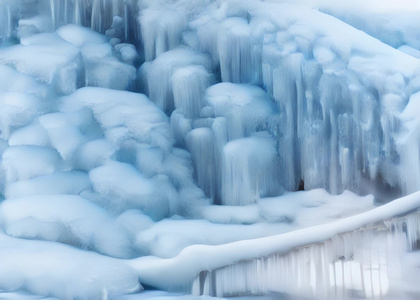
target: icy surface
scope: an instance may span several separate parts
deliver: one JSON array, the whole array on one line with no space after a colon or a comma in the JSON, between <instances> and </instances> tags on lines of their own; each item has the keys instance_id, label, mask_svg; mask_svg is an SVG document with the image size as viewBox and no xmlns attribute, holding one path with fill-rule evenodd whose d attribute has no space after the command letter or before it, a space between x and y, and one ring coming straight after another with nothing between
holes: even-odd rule
<instances>
[{"instance_id":1,"label":"icy surface","mask_svg":"<svg viewBox=\"0 0 420 300\"><path fill-rule=\"evenodd\" d=\"M416 1L367 0L345 3L329 0L223 0L124 0L0 0L0 298L121 299L208 299L212 297L159 292L138 293L144 286L212 296L265 295L268 299L285 296L284 292L307 297L330 296L332 287L336 296L385 297L419 292L409 279L417 263L415 253L399 259L406 250L414 250L418 242L419 213L410 213L420 206L418 193L373 210L375 206L420 190L420 120L418 116L420 97L420 7ZM395 251L386 256L382 250Z\"/></svg>"}]
</instances>

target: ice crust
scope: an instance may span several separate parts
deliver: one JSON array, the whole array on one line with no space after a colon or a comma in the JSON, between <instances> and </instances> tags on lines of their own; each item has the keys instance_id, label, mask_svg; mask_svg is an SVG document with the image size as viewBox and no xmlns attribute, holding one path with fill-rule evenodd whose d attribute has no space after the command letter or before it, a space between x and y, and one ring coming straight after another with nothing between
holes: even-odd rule
<instances>
[{"instance_id":1,"label":"ice crust","mask_svg":"<svg viewBox=\"0 0 420 300\"><path fill-rule=\"evenodd\" d=\"M376 0L346 4L328 0L271 1L109 0L18 1L0 0L0 296L50 296L62 299L125 299L123 295L142 291L141 281L148 287L221 297L276 292L296 293L306 297L331 297L331 287L344 298L349 292L364 297L384 296L402 276L388 276L401 266L399 256L418 242L419 213L410 213L420 206L418 193L360 215L376 205L420 190L419 127L420 79L419 6L410 0L398 7L388 0L379 11ZM395 251L395 259L386 258L379 249Z\"/></svg>"}]
</instances>

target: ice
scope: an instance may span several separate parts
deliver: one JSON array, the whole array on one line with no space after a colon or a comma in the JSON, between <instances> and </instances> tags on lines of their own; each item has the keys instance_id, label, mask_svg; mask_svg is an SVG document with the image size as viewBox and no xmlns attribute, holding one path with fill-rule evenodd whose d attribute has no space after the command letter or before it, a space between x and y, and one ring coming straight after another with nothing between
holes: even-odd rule
<instances>
[{"instance_id":1,"label":"ice","mask_svg":"<svg viewBox=\"0 0 420 300\"><path fill-rule=\"evenodd\" d=\"M270 97L261 89L255 86L234 84L230 83L221 83L212 86L206 90L206 99L208 103L213 109L215 117L222 117L226 118L228 128L227 131L228 140L231 140L244 137L251 135L255 131L261 131L267 128L266 122L268 122L270 115L274 113L274 109Z\"/></svg>"},{"instance_id":2,"label":"ice","mask_svg":"<svg viewBox=\"0 0 420 300\"><path fill-rule=\"evenodd\" d=\"M6 174L6 180L9 182L28 179L42 175L50 174L57 170L63 169L63 162L58 152L52 149L43 147L35 146L23 145L21 146L8 147L4 152L2 156L2 164Z\"/></svg>"},{"instance_id":3,"label":"ice","mask_svg":"<svg viewBox=\"0 0 420 300\"><path fill-rule=\"evenodd\" d=\"M397 3L393 1L379 1L373 0L361 2L357 1L349 5L346 3L337 3L334 1L325 0L315 1L293 1L293 3L298 3L313 7L344 21L354 27L363 31L389 45L396 48L401 46L402 44L406 44L417 49L420 47L415 29L419 26L419 22L416 16L419 10L418 3L414 1L404 1ZM363 4L363 11L356 8ZM284 2L291 2L289 1L281 1ZM366 21L367 16L369 21Z\"/></svg>"},{"instance_id":4,"label":"ice","mask_svg":"<svg viewBox=\"0 0 420 300\"><path fill-rule=\"evenodd\" d=\"M1 264L3 268L0 278L2 290L12 291L22 289L34 294L55 296L61 299L72 298L99 298L136 292L142 289L135 272L120 261L91 252L82 251L71 247L49 242L31 241L13 238L1 234Z\"/></svg>"},{"instance_id":5,"label":"ice","mask_svg":"<svg viewBox=\"0 0 420 300\"><path fill-rule=\"evenodd\" d=\"M338 196L332 196L324 190L319 189L306 192L290 193L274 198L262 198L256 203L242 206L212 205L203 205L190 217L194 219L187 219L176 216L153 223L147 220L139 222L138 226L143 229L135 232L137 247L147 254L165 258L172 258L178 255L185 247L198 244L213 245L223 244L240 240L283 233L294 229L307 227L333 221L341 218L350 216L373 208L373 196L360 197L348 191ZM141 225L144 221L147 225Z\"/></svg>"},{"instance_id":6,"label":"ice","mask_svg":"<svg viewBox=\"0 0 420 300\"><path fill-rule=\"evenodd\" d=\"M41 146L46 147L50 145L50 141L49 138L48 133L45 128L40 125L39 122L34 122L26 126L13 131L8 141L10 146L26 145Z\"/></svg>"},{"instance_id":7,"label":"ice","mask_svg":"<svg viewBox=\"0 0 420 300\"><path fill-rule=\"evenodd\" d=\"M77 86L77 79L80 66L78 59L78 53L77 49L67 43L58 36L54 34L44 33L29 37L22 42L24 43L8 48L0 49L0 63L11 66L23 74L35 77L39 81L49 84L52 84L59 93L68 93L74 91Z\"/></svg>"},{"instance_id":8,"label":"ice","mask_svg":"<svg viewBox=\"0 0 420 300\"><path fill-rule=\"evenodd\" d=\"M124 90L130 89L136 77L136 71L133 66L120 62L112 55L112 46L108 43L101 44L87 44L80 50L86 67L85 76L85 82L86 86L93 86Z\"/></svg>"},{"instance_id":9,"label":"ice","mask_svg":"<svg viewBox=\"0 0 420 300\"><path fill-rule=\"evenodd\" d=\"M407 131L400 144L402 155L401 160L401 164L405 165L408 172L403 174L405 183L404 190L411 192L417 191L418 180L420 175L418 168L409 168L408 165L416 165L418 161L418 147L419 132L418 125L419 120L415 112L419 109L420 97L420 92L417 92L410 97L410 100L406 107L402 113L402 118L406 121Z\"/></svg>"},{"instance_id":10,"label":"ice","mask_svg":"<svg viewBox=\"0 0 420 300\"><path fill-rule=\"evenodd\" d=\"M9 3L6 4L2 3L2 5L0 9L0 13L2 17L1 20L1 27L0 36L1 40L5 40L11 38L13 33L12 9Z\"/></svg>"},{"instance_id":11,"label":"ice","mask_svg":"<svg viewBox=\"0 0 420 300\"><path fill-rule=\"evenodd\" d=\"M139 79L147 89L147 93L150 99L158 105L158 107L170 114L174 109L174 92L179 96L179 90L180 86L173 86L174 84L172 78L180 68L191 66L203 66L208 69L210 67L210 63L207 57L200 53L187 48L180 47L170 51L163 53L151 62L143 64L139 71ZM201 77L203 72L199 70L198 76ZM178 99L187 103L188 99ZM200 82L198 80L197 87L200 88ZM176 80L175 76L175 84L177 84Z\"/></svg>"},{"instance_id":12,"label":"ice","mask_svg":"<svg viewBox=\"0 0 420 300\"><path fill-rule=\"evenodd\" d=\"M203 96L206 89L211 85L212 81L211 75L208 72L203 66L190 66L178 69L172 76L172 82L175 108L186 117L193 118L199 115L204 104Z\"/></svg>"},{"instance_id":13,"label":"ice","mask_svg":"<svg viewBox=\"0 0 420 300\"><path fill-rule=\"evenodd\" d=\"M223 0L124 0L0 0L0 297L10 297L85 299L186 298L256 295L303 298L389 297L407 289L400 284L408 268L403 256L419 247L418 193L381 205L420 189L419 128L418 108L420 88L419 37L419 5L413 0L398 1L358 0L348 4L330 0ZM186 294L151 292L127 296L141 290L140 280L148 288L182 292Z\"/></svg>"},{"instance_id":14,"label":"ice","mask_svg":"<svg viewBox=\"0 0 420 300\"><path fill-rule=\"evenodd\" d=\"M102 44L107 42L107 38L104 36L94 31L87 28L82 27L74 25L69 25L61 27L57 30L57 33L60 37L74 46L80 48L87 44Z\"/></svg>"},{"instance_id":15,"label":"ice","mask_svg":"<svg viewBox=\"0 0 420 300\"><path fill-rule=\"evenodd\" d=\"M239 77L248 73L256 75L254 82L262 85L276 100L280 113L277 119L280 129L275 131L280 148L280 157L285 159L283 167L287 170L283 183L287 190L297 189L297 183L302 179L308 188L323 187L335 193L347 188L366 192L365 178L360 173L367 173L371 181L381 189L389 185L398 190L398 180L390 170L395 163L395 158L388 161L375 159L382 151L392 153L395 142L392 138L384 145L388 148L365 147L362 140L357 141L354 149L348 145L350 134L356 137L377 136L383 131L382 124L392 122L388 111L382 110L383 120L381 124L376 123L374 114L381 99L391 92L406 100L405 84L400 85L401 79L406 80L417 76L412 59L339 21L324 14L299 6L280 4L250 4L246 19L236 3L230 2L219 8L209 12L192 24L197 31L199 48L210 53L214 62L220 61L222 80L237 81ZM256 57L245 61L262 61L258 64L241 67L235 60L243 54L227 55L224 46L230 49L238 49ZM344 108L331 110L333 99L341 99ZM320 163L316 163L312 153L304 150L318 148ZM398 58L399 62L385 65L379 62L385 57L390 60ZM219 27L234 32L232 36L219 34ZM245 45L241 44L240 34L249 34ZM365 149L357 156L353 150L358 147ZM239 12L226 16L225 9ZM213 36L226 36L221 43ZM210 41L220 46L215 48L206 44ZM364 103L365 110L360 114L360 103ZM370 94L372 89L378 90L379 95ZM368 54L376 52L373 60ZM348 130L333 131L336 127ZM344 41L342 32L348 32ZM210 26L209 17L215 23ZM379 140L373 144L382 145ZM248 78L240 82L249 82Z\"/></svg>"},{"instance_id":16,"label":"ice","mask_svg":"<svg viewBox=\"0 0 420 300\"><path fill-rule=\"evenodd\" d=\"M201 109L200 114L183 113L182 109L176 110L172 116L172 124L176 131L184 132L190 129L180 115L196 119L192 124L195 128L185 135L186 146L192 155L195 168L195 176L199 186L215 203L244 205L254 202L260 196L266 196L282 190L278 184L281 180L274 169L267 168L264 172L268 176L263 178L259 171L272 164L267 162L278 160L275 142L269 134L259 140L264 146L258 147L259 142L252 143L253 139L239 139L251 136L268 129L272 117L276 113L270 97L262 89L251 85L227 83L219 83L208 88L205 93L206 106ZM259 151L262 157L253 156ZM174 123L178 118L181 123ZM261 161L265 155L266 162ZM266 182L266 178L272 178ZM235 185L230 184L236 181ZM252 184L257 177L259 178ZM185 126L184 130L181 126Z\"/></svg>"},{"instance_id":17,"label":"ice","mask_svg":"<svg viewBox=\"0 0 420 300\"><path fill-rule=\"evenodd\" d=\"M129 64L122 62L114 55L113 50L106 37L86 28L74 25L67 25L58 29L56 33L42 33L29 36L21 39L21 44L10 48L3 49L0 54L0 59L3 63L12 66L19 72L35 77L39 80L49 84L54 82L55 89L59 93L68 94L83 85L106 87L118 89L130 89L136 77L136 69L130 64L135 62L122 56ZM24 53L33 53L28 56ZM114 75L116 70L119 76Z\"/></svg>"},{"instance_id":18,"label":"ice","mask_svg":"<svg viewBox=\"0 0 420 300\"><path fill-rule=\"evenodd\" d=\"M36 116L46 112L46 108L40 99L32 95L27 94L23 93L13 92L8 92L6 93L0 93L1 101L0 99L0 104L3 108L1 112L1 136L5 138L9 138L11 131L16 128L29 124Z\"/></svg>"},{"instance_id":19,"label":"ice","mask_svg":"<svg viewBox=\"0 0 420 300\"><path fill-rule=\"evenodd\" d=\"M35 196L24 198L5 200L1 205L2 222L6 232L10 235L17 237L32 239L36 238L55 241L61 241L71 243L79 243L88 247L90 237L94 231L100 227L99 225L105 221L106 214L98 208L81 198L76 196L61 196L49 195L47 196ZM24 206L25 210L19 209ZM85 222L90 219L90 223Z\"/></svg>"},{"instance_id":20,"label":"ice","mask_svg":"<svg viewBox=\"0 0 420 300\"><path fill-rule=\"evenodd\" d=\"M10 66L0 65L0 71L3 79L0 84L0 89L2 92L21 93L23 89L28 95L32 95L35 97L39 97L41 98L49 96L51 92L49 86L41 84L35 79L31 77L18 72Z\"/></svg>"},{"instance_id":21,"label":"ice","mask_svg":"<svg viewBox=\"0 0 420 300\"><path fill-rule=\"evenodd\" d=\"M128 140L131 138L139 142L150 143L154 146L159 146L165 150L170 144L170 134L167 130L167 117L155 106L144 95L97 88L82 88L70 96L63 98L62 110L69 113L77 111L85 107L91 109L96 120L101 126L105 133L109 138L110 142L116 145L120 141ZM119 110L118 115L111 112ZM119 128L120 131L114 130Z\"/></svg>"},{"instance_id":22,"label":"ice","mask_svg":"<svg viewBox=\"0 0 420 300\"><path fill-rule=\"evenodd\" d=\"M52 174L44 175L24 180L8 183L6 186L4 196L7 198L17 198L35 195L58 194L72 194L77 195L81 193L82 191L90 189L90 184L88 176L84 172L76 171L72 171L70 172L56 172Z\"/></svg>"},{"instance_id":23,"label":"ice","mask_svg":"<svg viewBox=\"0 0 420 300\"><path fill-rule=\"evenodd\" d=\"M363 297L379 296L386 293L389 286L388 276L398 271L401 256L407 249L411 250L418 237L418 212L412 211L419 205L419 194L416 193L367 212L331 223L306 228L271 237L236 242L217 246L194 245L186 248L176 257L169 259L159 259L155 257L147 257L131 260L130 265L137 270L144 283L157 287L171 289L192 287L192 292L198 294L207 294L221 296L233 296L249 293L258 295L275 291L292 293L307 297L345 295L361 284L360 277L353 280L341 274L333 275L357 267L365 286L358 293ZM404 225L410 228L406 234L403 230ZM386 248L391 255L386 256ZM159 274L165 274L165 280ZM399 214L401 218L394 218ZM282 272L285 268L289 272ZM165 282L172 282L169 286Z\"/></svg>"},{"instance_id":24,"label":"ice","mask_svg":"<svg viewBox=\"0 0 420 300\"><path fill-rule=\"evenodd\" d=\"M133 167L127 164L112 162L94 169L89 172L89 176L95 190L101 194L108 195L115 202L114 206L118 208L122 205L121 201L128 201L132 203L131 205L147 206L147 198L150 198L154 190L151 182L147 180Z\"/></svg>"},{"instance_id":25,"label":"ice","mask_svg":"<svg viewBox=\"0 0 420 300\"><path fill-rule=\"evenodd\" d=\"M75 163L75 167L82 170L89 171L104 164L105 162L110 160L114 155L115 151L109 142L104 139L97 139L86 143L76 150L74 159Z\"/></svg>"},{"instance_id":26,"label":"ice","mask_svg":"<svg viewBox=\"0 0 420 300\"><path fill-rule=\"evenodd\" d=\"M132 65L138 65L138 64L140 60L137 50L134 46L134 45L126 43L119 43L114 46L115 50L121 55L121 58L122 62Z\"/></svg>"},{"instance_id":27,"label":"ice","mask_svg":"<svg viewBox=\"0 0 420 300\"><path fill-rule=\"evenodd\" d=\"M279 194L281 191L278 184L279 180L279 169L273 164L278 156L275 147L275 141L266 136L257 136L248 138L236 140L228 143L223 149L222 194L222 203L228 205L242 205L252 203L261 197Z\"/></svg>"},{"instance_id":28,"label":"ice","mask_svg":"<svg viewBox=\"0 0 420 300\"><path fill-rule=\"evenodd\" d=\"M90 27L96 31L103 33L110 30L115 29L116 25L115 19L117 18L121 20L121 25L119 29L123 31L117 36L127 40L136 37L137 33L137 26L135 26L135 16L137 7L137 3L134 1L105 1L91 0L85 1L75 0L77 1L54 2L46 1L50 11L50 18L52 21L55 28L59 27L66 24L75 24Z\"/></svg>"},{"instance_id":29,"label":"ice","mask_svg":"<svg viewBox=\"0 0 420 300\"><path fill-rule=\"evenodd\" d=\"M145 60L150 61L166 51L173 49L180 44L181 35L184 30L186 30L187 24L185 15L182 14L172 9L162 9L164 8L156 9L152 7L142 10L139 16L139 23L141 30L142 38L144 45ZM159 26L155 26L158 22Z\"/></svg>"},{"instance_id":30,"label":"ice","mask_svg":"<svg viewBox=\"0 0 420 300\"><path fill-rule=\"evenodd\" d=\"M52 24L48 17L46 16L39 15L31 18L19 20L17 30L17 36L21 39L40 33L53 30L52 29Z\"/></svg>"},{"instance_id":31,"label":"ice","mask_svg":"<svg viewBox=\"0 0 420 300\"><path fill-rule=\"evenodd\" d=\"M258 83L260 79L258 72L254 73L250 73L249 70L252 70L253 64L257 64L258 60L258 54L261 54L261 49L252 47L252 43L251 28L246 19L233 17L227 19L220 24L220 31L218 34L217 42L221 72L222 81L238 83ZM231 41L236 41L233 43L229 42Z\"/></svg>"},{"instance_id":32,"label":"ice","mask_svg":"<svg viewBox=\"0 0 420 300\"><path fill-rule=\"evenodd\" d=\"M84 142L85 142L85 138L80 131L76 126L66 119L66 115L59 113L54 113L50 114L46 114L40 117L39 120L40 125L46 130L52 147L56 149L60 155L64 160L69 160L78 147Z\"/></svg>"},{"instance_id":33,"label":"ice","mask_svg":"<svg viewBox=\"0 0 420 300\"><path fill-rule=\"evenodd\" d=\"M189 150L193 157L194 168L197 180L197 183L205 193L213 199L217 198L216 189L218 184L218 180L216 174L216 170L220 167L214 156L215 150L213 132L208 128L198 128L190 131L186 137L186 142Z\"/></svg>"}]
</instances>

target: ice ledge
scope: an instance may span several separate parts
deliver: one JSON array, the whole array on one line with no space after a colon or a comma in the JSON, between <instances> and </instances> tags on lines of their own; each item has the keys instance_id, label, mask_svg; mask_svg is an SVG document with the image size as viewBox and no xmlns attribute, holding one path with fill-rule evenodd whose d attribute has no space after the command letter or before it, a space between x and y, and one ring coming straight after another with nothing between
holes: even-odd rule
<instances>
[{"instance_id":1,"label":"ice ledge","mask_svg":"<svg viewBox=\"0 0 420 300\"><path fill-rule=\"evenodd\" d=\"M392 251L399 247L404 252L407 248L404 241L415 242L418 238L418 228L420 218L417 210L420 206L420 191L367 212L331 223L298 230L279 235L251 240L247 240L216 246L197 245L185 248L177 257L169 259L163 259L155 257L143 257L127 261L130 266L136 270L142 283L161 289L174 290L183 290L193 288L192 293L216 295L261 294L269 290L257 287L254 292L248 285L250 281L241 282L242 286L236 291L230 287L217 292L216 282L223 282L223 280L214 276L208 276L207 271L215 270L219 271L226 267L239 266L242 270L237 272L230 270L231 277L226 276L226 272L221 276L233 282L235 275L250 269L239 264L249 264L254 273L251 277L256 279L260 276L255 270L267 275L266 268L270 268L270 258L290 255L302 248L313 246L317 247L304 254L305 263L311 264L311 257L306 255L314 249L320 253L318 257L328 269L322 276L329 277L324 284L328 289L332 286L345 286L345 280L340 284L336 282L337 262L341 262L341 273L345 272L345 261L361 255L361 261L357 262L361 270L369 270L371 281L378 276L373 276L372 265L377 260L378 267L384 256L378 254L374 260L370 259L370 267L365 265L362 251L367 250L371 252L376 249L371 245L364 247L359 247L358 239L364 241L375 241L382 247L384 243L394 245ZM363 290L363 297L371 297L378 293L376 287L382 295L389 286L388 277L371 286L370 291ZM259 260L265 267L254 269ZM388 261L382 271L388 272ZM309 294L313 296L316 292L313 287ZM310 278L307 283L310 288L313 284ZM363 281L359 281L359 285L367 285ZM325 293L325 288L317 288ZM213 283L207 281L212 277ZM282 273L278 269L276 274ZM349 289L356 289L353 285ZM268 281L273 279L265 277ZM357 250L355 254L351 253ZM312 268L309 273L310 277Z\"/></svg>"}]
</instances>

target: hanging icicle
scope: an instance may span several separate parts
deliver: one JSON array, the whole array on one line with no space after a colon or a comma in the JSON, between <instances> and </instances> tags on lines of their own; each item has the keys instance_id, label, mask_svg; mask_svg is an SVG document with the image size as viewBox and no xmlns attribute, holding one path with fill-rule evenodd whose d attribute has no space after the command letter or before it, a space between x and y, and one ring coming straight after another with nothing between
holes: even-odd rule
<instances>
[{"instance_id":1,"label":"hanging icicle","mask_svg":"<svg viewBox=\"0 0 420 300\"><path fill-rule=\"evenodd\" d=\"M401 257L404 252L413 250L420 238L420 212L416 211L403 217L390 219L355 231L337 235L326 241L293 249L286 253L274 253L266 257L259 257L214 270L204 271L197 276L192 287L192 293L196 295L208 295L220 297L247 295L262 295L272 292L290 293L304 297L321 299L366 298L380 298L386 295L389 289L390 276L397 277L401 270Z\"/></svg>"}]
</instances>

